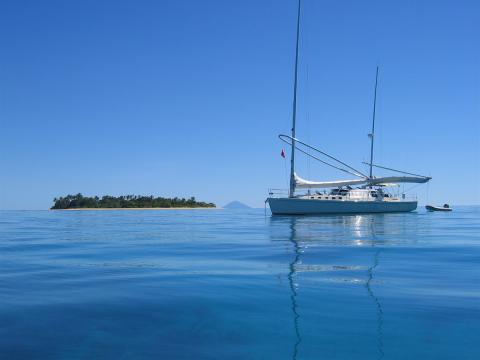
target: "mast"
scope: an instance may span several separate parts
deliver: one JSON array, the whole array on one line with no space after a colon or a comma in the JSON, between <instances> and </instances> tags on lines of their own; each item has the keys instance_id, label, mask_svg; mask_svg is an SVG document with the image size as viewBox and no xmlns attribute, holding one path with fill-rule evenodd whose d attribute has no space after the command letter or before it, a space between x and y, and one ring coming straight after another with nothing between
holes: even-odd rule
<instances>
[{"instance_id":1,"label":"mast","mask_svg":"<svg viewBox=\"0 0 480 360\"><path fill-rule=\"evenodd\" d=\"M373 177L372 173L373 165L373 159L374 141L375 125L376 105L377 92L378 76L379 68L377 64L376 71L375 87L374 94L373 114L372 125L372 130L371 134L369 134L371 140L370 159L370 163L369 178L372 179Z\"/></svg>"},{"instance_id":2,"label":"mast","mask_svg":"<svg viewBox=\"0 0 480 360\"><path fill-rule=\"evenodd\" d=\"M291 153L291 163L290 180L290 184L289 197L293 197L295 190L295 143L296 123L297 101L297 93L298 71L298 66L299 44L300 23L301 5L301 0L299 0L298 3L297 26L296 41L295 71L294 78L293 108L292 121L291 138L292 136Z\"/></svg>"}]
</instances>

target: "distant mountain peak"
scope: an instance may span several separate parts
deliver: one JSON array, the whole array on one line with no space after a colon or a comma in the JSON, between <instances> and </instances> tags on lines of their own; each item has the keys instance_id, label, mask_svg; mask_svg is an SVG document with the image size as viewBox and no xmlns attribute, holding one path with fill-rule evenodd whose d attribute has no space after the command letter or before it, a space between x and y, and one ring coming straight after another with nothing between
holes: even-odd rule
<instances>
[{"instance_id":1,"label":"distant mountain peak","mask_svg":"<svg viewBox=\"0 0 480 360\"><path fill-rule=\"evenodd\" d=\"M249 206L236 200L229 203L224 206L223 207L223 208L228 209L250 209L250 207Z\"/></svg>"}]
</instances>

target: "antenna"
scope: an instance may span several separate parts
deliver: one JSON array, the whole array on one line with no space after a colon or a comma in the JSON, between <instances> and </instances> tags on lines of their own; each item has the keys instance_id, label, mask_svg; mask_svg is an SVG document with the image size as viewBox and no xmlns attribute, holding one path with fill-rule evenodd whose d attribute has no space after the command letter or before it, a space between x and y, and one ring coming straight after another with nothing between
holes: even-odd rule
<instances>
[{"instance_id":1,"label":"antenna","mask_svg":"<svg viewBox=\"0 0 480 360\"><path fill-rule=\"evenodd\" d=\"M373 160L374 140L375 126L376 106L377 90L378 78L379 68L377 64L376 71L375 85L374 96L373 112L372 127L372 131L369 135L369 136L371 140L370 159L370 163L369 178L372 179L373 177L372 171L373 167Z\"/></svg>"},{"instance_id":2,"label":"antenna","mask_svg":"<svg viewBox=\"0 0 480 360\"><path fill-rule=\"evenodd\" d=\"M298 65L299 43L300 24L301 4L301 0L299 0L298 3L297 26L296 41L295 71L294 78L294 83L293 106L292 124L291 135L292 139L291 150L291 163L290 182L290 186L289 197L293 197L295 190L295 143L296 123L297 101L297 93L298 71Z\"/></svg>"}]
</instances>

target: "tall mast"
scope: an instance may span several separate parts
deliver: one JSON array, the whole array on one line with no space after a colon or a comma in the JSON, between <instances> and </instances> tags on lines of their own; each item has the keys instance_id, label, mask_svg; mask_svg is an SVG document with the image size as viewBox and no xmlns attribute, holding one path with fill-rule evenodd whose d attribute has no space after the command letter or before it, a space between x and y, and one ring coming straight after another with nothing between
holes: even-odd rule
<instances>
[{"instance_id":1,"label":"tall mast","mask_svg":"<svg viewBox=\"0 0 480 360\"><path fill-rule=\"evenodd\" d=\"M370 163L369 178L372 179L373 177L372 173L373 163L373 157L374 141L375 125L376 105L377 90L378 78L379 67L377 65L376 70L376 75L375 84L374 97L373 112L372 127L372 131L370 135L369 133L371 140Z\"/></svg>"},{"instance_id":2,"label":"tall mast","mask_svg":"<svg viewBox=\"0 0 480 360\"><path fill-rule=\"evenodd\" d=\"M294 78L294 84L293 105L292 124L291 135L292 139L291 152L291 163L290 180L290 184L289 197L293 197L295 190L295 149L296 118L297 108L297 93L298 71L298 66L299 44L300 23L301 5L301 0L299 0L298 3L297 26L296 41L295 71Z\"/></svg>"}]
</instances>

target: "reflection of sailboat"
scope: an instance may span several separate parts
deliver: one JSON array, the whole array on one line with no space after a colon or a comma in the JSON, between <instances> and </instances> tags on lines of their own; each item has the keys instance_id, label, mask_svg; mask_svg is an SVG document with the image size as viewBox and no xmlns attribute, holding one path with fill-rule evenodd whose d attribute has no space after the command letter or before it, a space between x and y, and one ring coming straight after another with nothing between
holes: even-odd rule
<instances>
[{"instance_id":1,"label":"reflection of sailboat","mask_svg":"<svg viewBox=\"0 0 480 360\"><path fill-rule=\"evenodd\" d=\"M374 293L371 284L374 275L374 271L379 264L379 260L381 249L377 249L374 254L374 262L372 266L368 270L368 279L365 286L366 286L369 295L374 302L377 309L377 346L379 354L378 359L382 359L385 355L384 351L383 334L383 309L380 302L378 298ZM376 236L375 225L372 221L371 225L372 233L372 247L375 247L375 238Z\"/></svg>"},{"instance_id":2,"label":"reflection of sailboat","mask_svg":"<svg viewBox=\"0 0 480 360\"><path fill-rule=\"evenodd\" d=\"M298 6L293 102L292 126L291 135L279 135L280 139L291 146L290 163L290 185L288 197L284 196L276 197L272 191L267 201L273 214L288 214L292 215L340 213L344 214L369 213L406 212L415 210L417 206L417 199L406 199L404 193L401 198L388 193L385 188L402 183L425 183L429 181L430 177L404 172L387 167L373 164L376 95L377 91L378 69L376 74L372 129L370 136L370 162L365 164L369 166L369 175L365 174L334 157L314 147L303 142L296 137L297 94L300 24L301 16L301 0L298 0ZM295 156L296 150L324 164L347 173L357 178L347 180L329 181L312 181L303 179L295 173ZM395 172L396 176L379 177L373 176L373 167ZM331 189L329 193L311 193L309 189L327 189ZM307 194L297 194L295 189L308 189ZM327 161L321 159L321 157L328 159ZM360 186L355 189L351 186Z\"/></svg>"},{"instance_id":3,"label":"reflection of sailboat","mask_svg":"<svg viewBox=\"0 0 480 360\"><path fill-rule=\"evenodd\" d=\"M325 280L330 283L346 284L346 283L362 285L374 305L376 315L375 319L376 325L374 332L376 338L375 342L379 360L384 357L383 329L383 322L384 312L379 298L375 293L375 272L378 266L382 249L376 246L386 244L376 235L384 233L386 219L392 219L392 216L374 215L358 215L352 216L300 217L270 217L272 240L289 242L292 256L288 266L287 278L289 287L294 334L292 358L297 359L300 355L300 346L303 340L301 330L301 314L305 316L303 322L310 322L308 314L314 309L306 308L299 308L298 300L300 295L298 285L300 281L299 274L304 273L319 273L315 280ZM335 265L331 264L302 264L302 253L310 250L310 256L314 251L316 246L341 247L345 246L351 249L353 245L373 248L373 262L369 267L341 264ZM338 279L330 278L326 279L319 274L345 273L352 271L367 274L367 278L360 275L356 275L348 281L348 278ZM332 238L332 233L321 232L326 228L335 231L347 230Z\"/></svg>"},{"instance_id":4,"label":"reflection of sailboat","mask_svg":"<svg viewBox=\"0 0 480 360\"><path fill-rule=\"evenodd\" d=\"M292 218L291 221L291 227L290 225L291 235L290 240L292 244L294 249L295 255L292 261L289 265L289 271L288 276L289 286L291 291L291 295L290 297L291 301L292 311L294 315L294 325L296 340L294 346L293 354L292 358L297 360L298 348L301 342L301 338L299 328L299 320L300 316L298 312L298 307L296 299L297 297L297 286L295 282L296 272L296 267L300 260L300 249L295 237L295 218Z\"/></svg>"}]
</instances>

